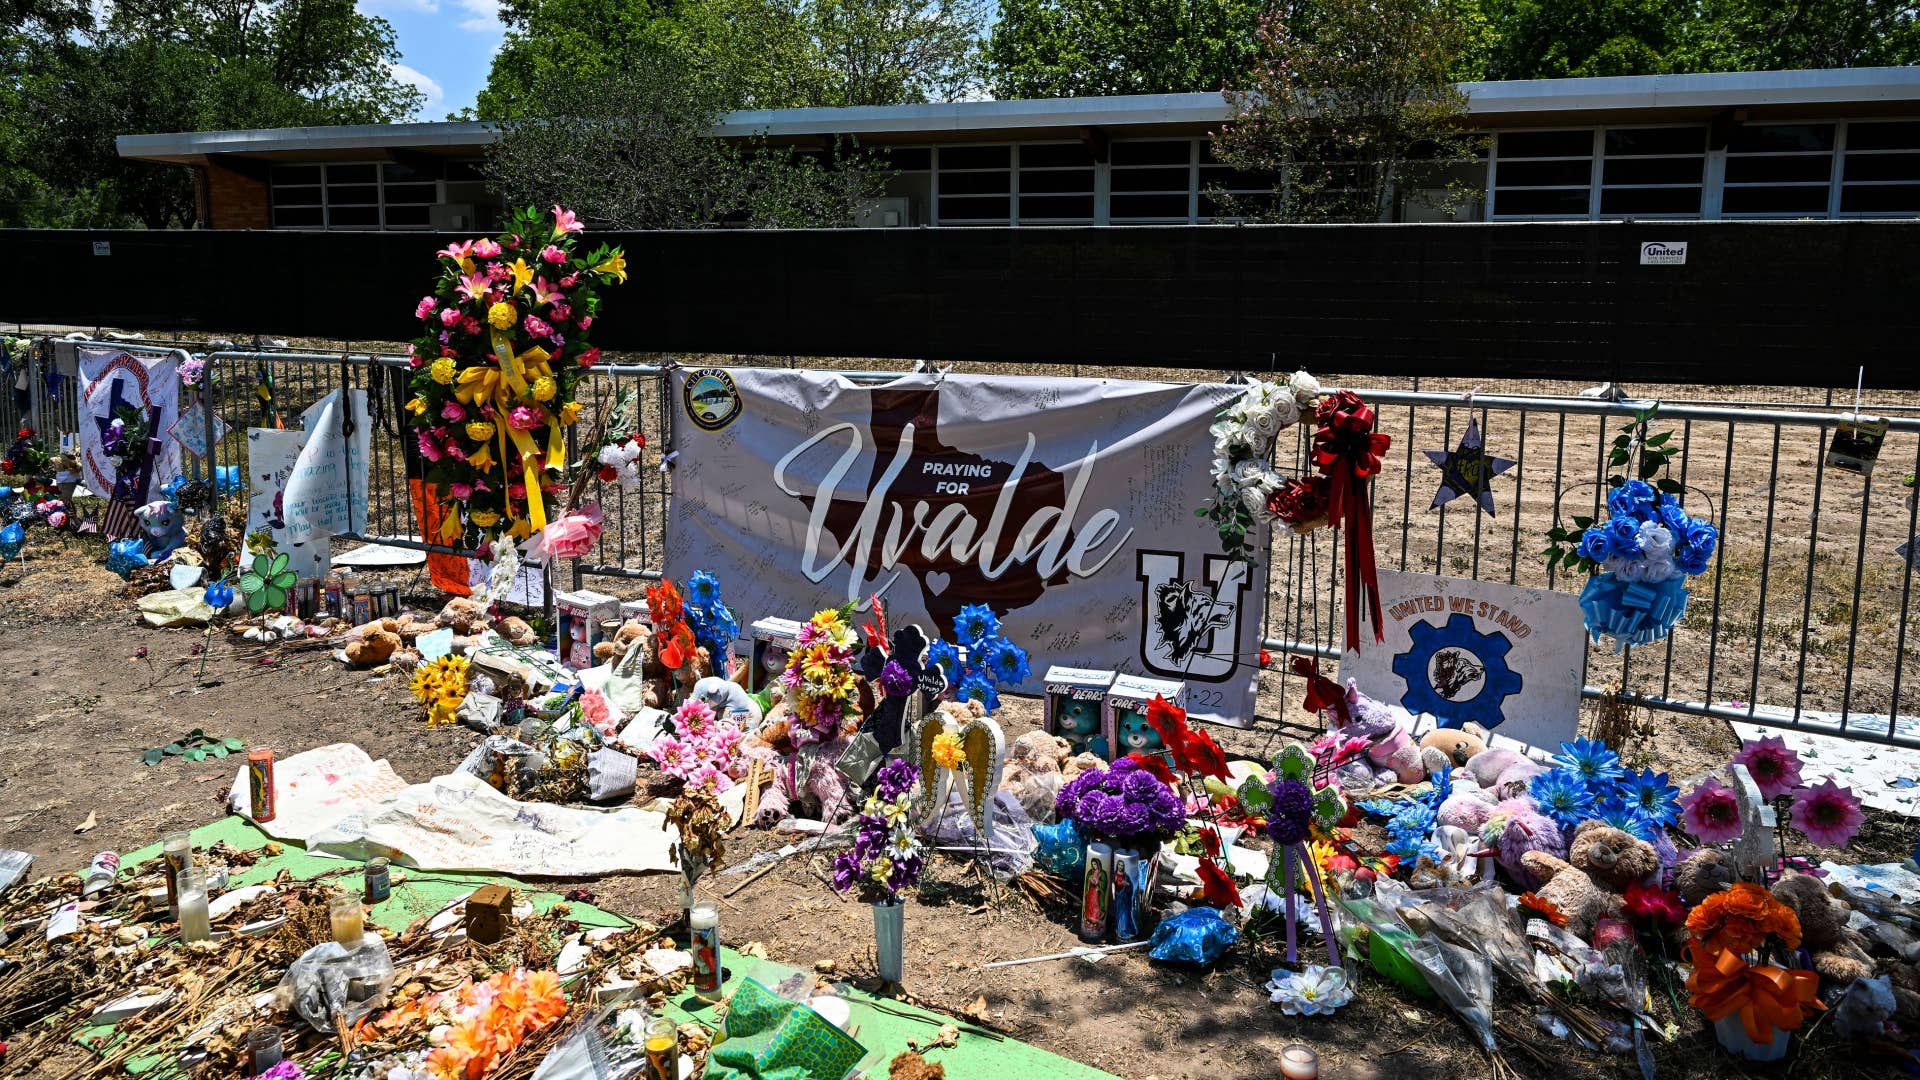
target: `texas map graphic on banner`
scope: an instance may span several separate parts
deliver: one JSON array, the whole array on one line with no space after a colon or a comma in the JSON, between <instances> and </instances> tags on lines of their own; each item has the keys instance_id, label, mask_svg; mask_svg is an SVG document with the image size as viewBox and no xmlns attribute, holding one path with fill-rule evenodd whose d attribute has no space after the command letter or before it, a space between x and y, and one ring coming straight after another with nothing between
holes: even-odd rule
<instances>
[{"instance_id":1,"label":"texas map graphic on banner","mask_svg":"<svg viewBox=\"0 0 1920 1080\"><path fill-rule=\"evenodd\" d=\"M951 641L953 619L965 604L987 604L1001 617L1005 634L1030 652L1034 676L1016 689L1037 694L1047 665L1062 664L1187 680L1193 716L1240 725L1251 723L1265 599L1258 577L1219 554L1217 534L1194 510L1210 481L1211 425L1234 388L1110 380L911 375L880 386L859 386L832 373L769 369L675 371L670 389L676 461L667 548L667 574L682 581L699 569L719 574L727 601L744 623L773 615L805 620L812 612L881 594L890 625L916 624Z\"/></svg>"}]
</instances>

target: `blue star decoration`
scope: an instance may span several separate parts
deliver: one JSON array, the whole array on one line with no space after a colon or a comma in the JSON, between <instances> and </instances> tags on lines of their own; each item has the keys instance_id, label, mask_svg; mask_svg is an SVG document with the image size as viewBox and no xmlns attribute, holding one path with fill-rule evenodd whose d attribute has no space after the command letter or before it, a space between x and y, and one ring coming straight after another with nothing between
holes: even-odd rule
<instances>
[{"instance_id":1,"label":"blue star decoration","mask_svg":"<svg viewBox=\"0 0 1920 1080\"><path fill-rule=\"evenodd\" d=\"M1491 485L1492 479L1512 468L1517 461L1489 456L1485 450L1477 418L1471 418L1456 449L1449 451L1426 450L1422 451L1442 473L1441 484L1430 507L1438 508L1459 496L1470 496L1490 517L1495 515Z\"/></svg>"}]
</instances>

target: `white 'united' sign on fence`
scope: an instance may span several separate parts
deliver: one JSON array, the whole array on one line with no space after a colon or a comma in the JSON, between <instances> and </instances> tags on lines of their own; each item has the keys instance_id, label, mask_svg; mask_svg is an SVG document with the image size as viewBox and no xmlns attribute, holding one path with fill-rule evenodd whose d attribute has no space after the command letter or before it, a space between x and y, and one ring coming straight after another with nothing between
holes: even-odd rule
<instances>
[{"instance_id":1,"label":"white 'united' sign on fence","mask_svg":"<svg viewBox=\"0 0 1920 1080\"><path fill-rule=\"evenodd\" d=\"M1211 422L1236 388L1093 379L1047 380L913 374L878 386L860 386L834 373L770 369L675 371L670 390L677 458L666 550L668 575L681 581L702 568L720 576L726 600L743 622L767 616L805 617L817 610L881 595L891 624L918 623L951 641L953 619L963 605L987 604L1000 616L1006 634L1033 654L1034 675L1017 689L1037 694L1046 665L1054 663L1186 679L1194 716L1242 725L1251 722L1265 598L1260 575L1221 556L1213 526L1193 513L1210 484Z\"/></svg>"}]
</instances>

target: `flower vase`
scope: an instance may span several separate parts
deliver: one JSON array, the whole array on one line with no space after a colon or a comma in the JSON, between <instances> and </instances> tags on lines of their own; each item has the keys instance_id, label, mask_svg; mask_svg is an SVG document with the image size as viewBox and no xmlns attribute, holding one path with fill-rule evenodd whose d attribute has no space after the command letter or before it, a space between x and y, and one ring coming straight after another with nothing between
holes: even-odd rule
<instances>
[{"instance_id":1,"label":"flower vase","mask_svg":"<svg viewBox=\"0 0 1920 1080\"><path fill-rule=\"evenodd\" d=\"M1791 1030L1776 1028L1772 1030L1772 1041L1767 1043L1755 1042L1747 1033L1740 1014L1736 1011L1716 1021L1714 1027L1719 1043L1728 1051L1753 1061L1775 1061L1785 1056L1791 1040Z\"/></svg>"},{"instance_id":2,"label":"flower vase","mask_svg":"<svg viewBox=\"0 0 1920 1080\"><path fill-rule=\"evenodd\" d=\"M902 981L903 967L904 901L896 897L888 901L873 904L876 958L878 974L884 983L897 984Z\"/></svg>"}]
</instances>

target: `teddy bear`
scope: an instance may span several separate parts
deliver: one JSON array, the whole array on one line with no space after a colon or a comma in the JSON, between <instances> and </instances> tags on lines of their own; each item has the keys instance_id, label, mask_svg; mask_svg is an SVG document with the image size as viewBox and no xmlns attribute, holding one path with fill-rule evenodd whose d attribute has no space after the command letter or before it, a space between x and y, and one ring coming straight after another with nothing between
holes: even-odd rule
<instances>
[{"instance_id":1,"label":"teddy bear","mask_svg":"<svg viewBox=\"0 0 1920 1080\"><path fill-rule=\"evenodd\" d=\"M1531 874L1523 867L1522 860L1528 852L1543 852L1558 857L1566 852L1566 842L1557 824L1541 811L1530 798L1522 796L1501 801L1492 809L1478 831L1481 841L1493 849L1500 865L1524 884L1532 880Z\"/></svg>"},{"instance_id":2,"label":"teddy bear","mask_svg":"<svg viewBox=\"0 0 1920 1080\"><path fill-rule=\"evenodd\" d=\"M1455 767L1466 767L1470 760L1487 750L1484 740L1469 732L1456 728L1436 728L1421 738L1419 744L1423 754L1428 750L1438 750Z\"/></svg>"},{"instance_id":3,"label":"teddy bear","mask_svg":"<svg viewBox=\"0 0 1920 1080\"><path fill-rule=\"evenodd\" d=\"M349 664L355 667L374 667L388 662L404 643L395 628L396 620L388 618L371 622L349 630L344 641L343 651Z\"/></svg>"},{"instance_id":4,"label":"teddy bear","mask_svg":"<svg viewBox=\"0 0 1920 1080\"><path fill-rule=\"evenodd\" d=\"M1101 732L1101 701L1068 697L1060 700L1052 718L1053 730L1068 743L1072 754L1085 751L1104 756L1107 750L1107 740Z\"/></svg>"},{"instance_id":5,"label":"teddy bear","mask_svg":"<svg viewBox=\"0 0 1920 1080\"><path fill-rule=\"evenodd\" d=\"M1107 762L1098 755L1087 751L1082 751L1067 759L1061 766L1062 783L1069 782L1082 773L1090 771L1103 771L1107 766Z\"/></svg>"},{"instance_id":6,"label":"teddy bear","mask_svg":"<svg viewBox=\"0 0 1920 1080\"><path fill-rule=\"evenodd\" d=\"M443 607L438 616L438 626L451 627L457 637L473 637L481 634L488 629L490 621L487 612L487 606L484 602L468 597L452 597Z\"/></svg>"},{"instance_id":7,"label":"teddy bear","mask_svg":"<svg viewBox=\"0 0 1920 1080\"><path fill-rule=\"evenodd\" d=\"M496 622L494 628L496 633L513 646L526 647L536 644L538 640L536 633L527 621L517 616L506 616Z\"/></svg>"},{"instance_id":8,"label":"teddy bear","mask_svg":"<svg viewBox=\"0 0 1920 1080\"><path fill-rule=\"evenodd\" d=\"M1062 765L1070 755L1071 745L1067 739L1037 729L1023 734L1008 748L999 790L1006 791L1017 800L1034 823L1052 823L1058 792L1064 782L1061 776Z\"/></svg>"},{"instance_id":9,"label":"teddy bear","mask_svg":"<svg viewBox=\"0 0 1920 1080\"><path fill-rule=\"evenodd\" d=\"M1130 709L1121 709L1116 714L1114 745L1111 749L1114 757L1135 753L1152 756L1166 749L1159 733L1147 719L1143 712Z\"/></svg>"},{"instance_id":10,"label":"teddy bear","mask_svg":"<svg viewBox=\"0 0 1920 1080\"><path fill-rule=\"evenodd\" d=\"M1489 789L1481 788L1468 777L1454 779L1449 795L1439 806L1436 817L1436 825L1459 828L1471 833L1477 833L1491 815L1500 800Z\"/></svg>"},{"instance_id":11,"label":"teddy bear","mask_svg":"<svg viewBox=\"0 0 1920 1080\"><path fill-rule=\"evenodd\" d=\"M634 642L644 639L650 645L653 633L651 627L639 620L628 619L620 627L612 638L599 641L593 646L593 654L597 663L606 663L618 661L624 658Z\"/></svg>"},{"instance_id":12,"label":"teddy bear","mask_svg":"<svg viewBox=\"0 0 1920 1080\"><path fill-rule=\"evenodd\" d=\"M724 719L746 714L741 726L750 734L758 728L763 718L763 711L758 703L737 683L713 675L699 680L692 688L691 700L698 700L709 706L717 717Z\"/></svg>"},{"instance_id":13,"label":"teddy bear","mask_svg":"<svg viewBox=\"0 0 1920 1080\"><path fill-rule=\"evenodd\" d=\"M146 554L151 561L157 562L165 559L187 542L182 510L162 499L134 509L134 516L143 535Z\"/></svg>"},{"instance_id":14,"label":"teddy bear","mask_svg":"<svg viewBox=\"0 0 1920 1080\"><path fill-rule=\"evenodd\" d=\"M1565 860L1540 850L1524 852L1519 863L1539 883L1537 897L1556 906L1567 917L1566 928L1585 939L1590 936L1597 921L1605 917L1620 918L1624 913L1622 894L1632 884L1643 881L1659 871L1658 857L1650 843L1596 820L1585 820L1575 827Z\"/></svg>"},{"instance_id":15,"label":"teddy bear","mask_svg":"<svg viewBox=\"0 0 1920 1080\"><path fill-rule=\"evenodd\" d=\"M1811 956L1813 969L1821 976L1823 989L1832 986L1844 987L1858 979L1874 977L1875 969L1865 937L1847 926L1849 907L1830 896L1820 879L1797 872L1788 872L1769 890L1774 899L1795 912L1801 927L1801 946Z\"/></svg>"},{"instance_id":16,"label":"teddy bear","mask_svg":"<svg viewBox=\"0 0 1920 1080\"><path fill-rule=\"evenodd\" d=\"M790 816L810 815L833 826L857 810L854 797L836 763L847 746L846 737L839 735L827 742L795 747L789 733L791 721L783 706L768 714L767 722L746 746L747 757L769 764L774 780L761 796L754 822L757 827L771 827Z\"/></svg>"},{"instance_id":17,"label":"teddy bear","mask_svg":"<svg viewBox=\"0 0 1920 1080\"><path fill-rule=\"evenodd\" d=\"M1678 864L1674 871L1674 887L1688 908L1696 907L1708 897L1733 883L1737 878L1733 865L1720 850L1704 847L1693 852Z\"/></svg>"}]
</instances>

